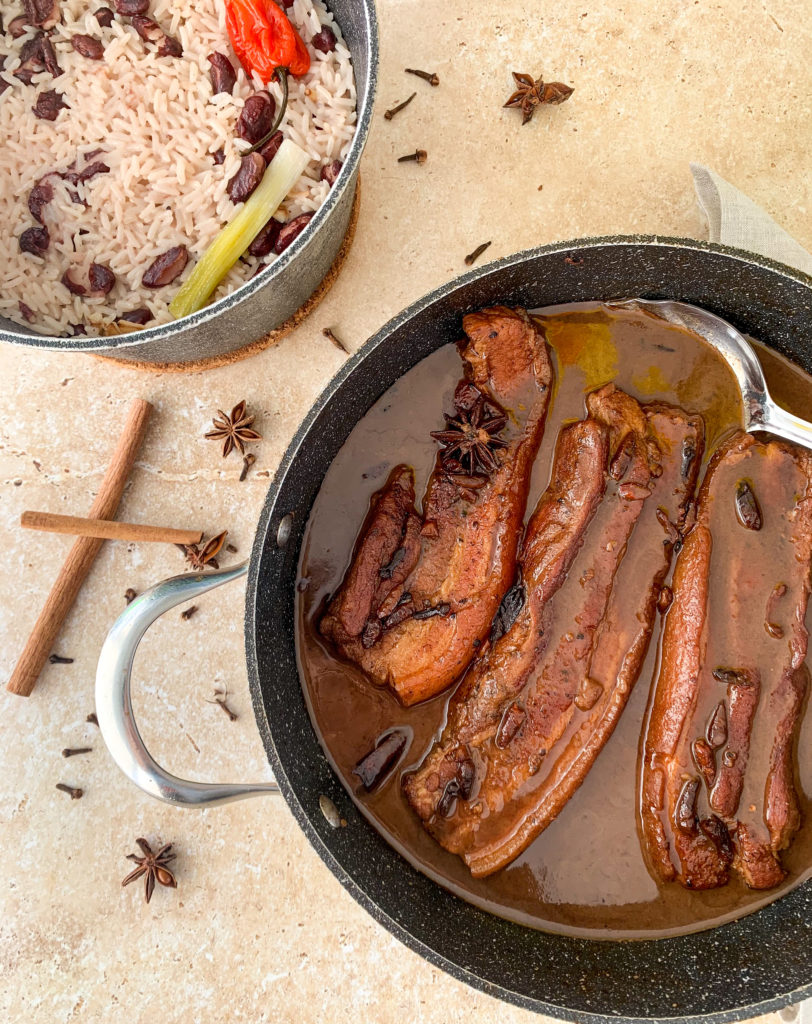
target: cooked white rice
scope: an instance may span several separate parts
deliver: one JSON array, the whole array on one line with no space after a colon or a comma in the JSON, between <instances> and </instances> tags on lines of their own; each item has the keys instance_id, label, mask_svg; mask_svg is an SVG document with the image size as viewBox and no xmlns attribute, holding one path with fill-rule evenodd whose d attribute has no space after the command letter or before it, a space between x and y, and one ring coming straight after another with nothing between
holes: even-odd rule
<instances>
[{"instance_id":1,"label":"cooked white rice","mask_svg":"<svg viewBox=\"0 0 812 1024\"><path fill-rule=\"evenodd\" d=\"M97 334L127 311L148 306L158 323L172 319L167 306L196 261L236 210L225 189L247 144L235 138L235 126L246 97L259 88L268 88L279 105L282 91L276 81L269 86L248 79L229 45L223 0L152 0L148 16L183 45L182 58L158 58L125 18L117 16L109 28L100 27L93 12L114 0L61 0L62 20L50 36L63 74L55 79L43 71L27 87L14 77L22 45L35 31L17 39L0 34L0 52L6 59L2 76L10 85L0 97L0 181L0 314L46 334L72 334L72 325L85 324L88 334ZM303 78L290 77L290 96L282 131L309 154L311 161L277 214L281 220L319 209L330 188L318 178L323 164L347 156L356 123L356 100L351 61L339 27L320 0L296 0L287 13L307 44L323 26L330 26L338 39L335 51L324 55L309 46L312 68ZM37 226L27 206L30 190L44 174L61 170L98 148L110 171L74 188L56 177L49 178L56 195L42 215L52 239L44 258L21 252L18 238L26 228ZM156 290L141 287L143 273L157 256L176 245L185 245L191 254L185 272L170 285ZM72 295L60 280L69 267L74 280L83 281L92 262L109 266L117 278L111 293L95 300ZM216 50L228 55L239 76L232 95L212 95L207 56ZM39 93L52 88L62 94L70 109L61 111L55 122L39 119L31 111ZM69 39L80 32L103 42L104 59L94 62L74 51ZM236 265L215 297L233 291L253 275L259 261L252 258ZM0 2L5 27L21 12L21 5ZM30 323L21 313L20 302L34 312ZM225 161L216 166L212 154L222 148ZM72 201L68 189L78 193L87 206Z\"/></svg>"}]
</instances>

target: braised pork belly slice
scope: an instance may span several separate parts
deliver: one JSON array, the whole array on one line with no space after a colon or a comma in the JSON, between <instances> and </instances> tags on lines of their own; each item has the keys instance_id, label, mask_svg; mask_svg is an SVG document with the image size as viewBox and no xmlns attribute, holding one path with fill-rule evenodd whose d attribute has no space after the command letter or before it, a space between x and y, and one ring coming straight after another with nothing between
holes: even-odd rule
<instances>
[{"instance_id":1,"label":"braised pork belly slice","mask_svg":"<svg viewBox=\"0 0 812 1024\"><path fill-rule=\"evenodd\" d=\"M703 435L701 420L661 404L642 405L610 384L587 397L588 418L564 428L558 438L551 480L528 525L519 562L525 601L512 624L471 667L450 702L446 727L418 769L404 778L405 795L432 835L447 849L462 856L475 876L489 875L510 863L553 821L581 783L615 727L645 657L673 547L683 529L701 458Z\"/></svg>"},{"instance_id":2,"label":"braised pork belly slice","mask_svg":"<svg viewBox=\"0 0 812 1024\"><path fill-rule=\"evenodd\" d=\"M542 439L553 371L543 333L524 311L496 307L463 317L466 340L460 343L465 375L454 393L454 410L444 429L432 432L440 446L422 505L422 515L415 510L414 475L410 467L396 466L384 488L374 496L348 572L318 626L344 657L358 665L374 683L390 686L405 706L433 697L461 676L488 635L491 623L516 574L516 556L526 505L532 467Z\"/></svg>"},{"instance_id":3,"label":"braised pork belly slice","mask_svg":"<svg viewBox=\"0 0 812 1024\"><path fill-rule=\"evenodd\" d=\"M763 441L739 432L715 454L700 491L696 523L686 539L675 569L672 606L666 619L662 658L645 736L641 809L645 849L654 873L663 880L677 880L690 889L706 889L724 885L733 870L753 889L772 888L785 878L779 852L788 847L801 822L794 768L794 750L807 686L805 613L808 602L812 548L812 455L785 442Z\"/></svg>"}]
</instances>

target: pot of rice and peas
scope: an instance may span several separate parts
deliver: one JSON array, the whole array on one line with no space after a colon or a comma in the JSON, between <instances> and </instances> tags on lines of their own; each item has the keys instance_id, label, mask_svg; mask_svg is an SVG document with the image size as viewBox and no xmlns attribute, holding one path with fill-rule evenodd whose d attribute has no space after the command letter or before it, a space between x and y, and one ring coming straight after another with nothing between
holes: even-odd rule
<instances>
[{"instance_id":1,"label":"pot of rice and peas","mask_svg":"<svg viewBox=\"0 0 812 1024\"><path fill-rule=\"evenodd\" d=\"M196 365L215 362L292 324L335 274L354 214L359 163L368 131L377 74L378 49L375 0L55 0L1 0L0 11L0 121L2 128L0 211L0 340L66 351L80 350L138 363Z\"/></svg>"}]
</instances>

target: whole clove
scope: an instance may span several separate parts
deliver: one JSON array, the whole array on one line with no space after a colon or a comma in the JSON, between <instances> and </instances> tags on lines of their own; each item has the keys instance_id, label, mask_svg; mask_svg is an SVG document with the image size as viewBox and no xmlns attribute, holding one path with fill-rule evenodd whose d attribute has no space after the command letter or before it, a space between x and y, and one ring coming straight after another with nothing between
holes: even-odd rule
<instances>
[{"instance_id":1,"label":"whole clove","mask_svg":"<svg viewBox=\"0 0 812 1024\"><path fill-rule=\"evenodd\" d=\"M71 664L74 662L74 658L66 657L53 653L48 659L51 664Z\"/></svg>"},{"instance_id":2,"label":"whole clove","mask_svg":"<svg viewBox=\"0 0 812 1024\"><path fill-rule=\"evenodd\" d=\"M238 715L226 704L227 691L222 691L217 688L214 692L214 699L207 702L216 704L219 706L232 722L238 720Z\"/></svg>"},{"instance_id":3,"label":"whole clove","mask_svg":"<svg viewBox=\"0 0 812 1024\"><path fill-rule=\"evenodd\" d=\"M126 604L128 605L137 597L137 592L132 588L127 588L124 594L124 599Z\"/></svg>"},{"instance_id":4,"label":"whole clove","mask_svg":"<svg viewBox=\"0 0 812 1024\"><path fill-rule=\"evenodd\" d=\"M62 748L61 755L65 758L86 753L91 752L93 748L87 747L82 748Z\"/></svg>"},{"instance_id":5,"label":"whole clove","mask_svg":"<svg viewBox=\"0 0 812 1024\"><path fill-rule=\"evenodd\" d=\"M435 73L431 73L417 69L405 68L404 72L418 77L429 83L431 86L435 87L439 85L439 76Z\"/></svg>"},{"instance_id":6,"label":"whole clove","mask_svg":"<svg viewBox=\"0 0 812 1024\"><path fill-rule=\"evenodd\" d=\"M475 248L472 252L465 256L464 261L467 266L471 266L478 258L492 244L490 240Z\"/></svg>"},{"instance_id":7,"label":"whole clove","mask_svg":"<svg viewBox=\"0 0 812 1024\"><path fill-rule=\"evenodd\" d=\"M413 92L407 99L394 107L385 111L384 116L386 120L392 120L394 116L407 107L416 96L416 92Z\"/></svg>"},{"instance_id":8,"label":"whole clove","mask_svg":"<svg viewBox=\"0 0 812 1024\"><path fill-rule=\"evenodd\" d=\"M83 789L76 787L72 787L62 783L57 783L55 788L58 790L69 794L72 800L80 799L83 795Z\"/></svg>"},{"instance_id":9,"label":"whole clove","mask_svg":"<svg viewBox=\"0 0 812 1024\"><path fill-rule=\"evenodd\" d=\"M256 456L252 453L246 453L243 457L243 464L239 479L240 483L246 479L249 469L253 466L256 461Z\"/></svg>"},{"instance_id":10,"label":"whole clove","mask_svg":"<svg viewBox=\"0 0 812 1024\"><path fill-rule=\"evenodd\" d=\"M192 605L182 611L180 616L182 620L187 621L195 614L198 609L197 605Z\"/></svg>"},{"instance_id":11,"label":"whole clove","mask_svg":"<svg viewBox=\"0 0 812 1024\"><path fill-rule=\"evenodd\" d=\"M86 716L86 722L98 726L99 725L97 716L94 711Z\"/></svg>"},{"instance_id":12,"label":"whole clove","mask_svg":"<svg viewBox=\"0 0 812 1024\"><path fill-rule=\"evenodd\" d=\"M341 351L349 355L350 353L345 345L336 335L331 328L324 328L322 332L325 337L329 340Z\"/></svg>"},{"instance_id":13,"label":"whole clove","mask_svg":"<svg viewBox=\"0 0 812 1024\"><path fill-rule=\"evenodd\" d=\"M427 159L427 151L418 148L414 153L405 155L398 158L397 162L401 163L406 162L415 162L419 164L425 163Z\"/></svg>"}]
</instances>

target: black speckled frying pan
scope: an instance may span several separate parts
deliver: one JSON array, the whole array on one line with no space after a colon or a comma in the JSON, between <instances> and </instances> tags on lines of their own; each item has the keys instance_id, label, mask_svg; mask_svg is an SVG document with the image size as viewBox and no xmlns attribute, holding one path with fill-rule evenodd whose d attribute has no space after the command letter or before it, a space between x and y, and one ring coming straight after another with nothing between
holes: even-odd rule
<instances>
[{"instance_id":1,"label":"black speckled frying pan","mask_svg":"<svg viewBox=\"0 0 812 1024\"><path fill-rule=\"evenodd\" d=\"M411 867L362 817L329 765L311 724L301 689L294 640L294 595L300 545L310 509L330 463L360 418L397 378L432 351L457 338L463 313L494 303L529 307L636 296L682 300L710 309L812 373L812 279L767 260L720 246L668 238L618 237L562 243L529 251L480 269L432 293L388 323L342 369L316 403L290 445L266 499L248 566L168 581L132 603L111 632L100 659L96 710L112 755L132 779L153 795L177 803L214 803L272 790L275 786L209 787L176 779L155 765L141 744L129 706L129 670L135 646L151 620L172 605L248 571L245 631L250 682L257 722L280 789L315 849L339 880L374 917L411 948L456 977L492 995L556 1017L574 1021L697 1019L719 1022L751 1017L812 995L812 881L746 918L694 935L647 941L592 940L539 932L495 917L457 898ZM330 798L348 827L333 828L319 805L322 795Z\"/></svg>"}]
</instances>

